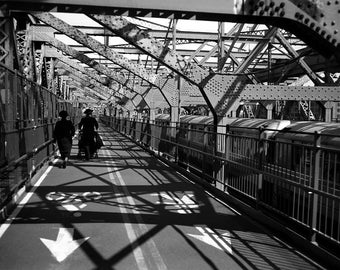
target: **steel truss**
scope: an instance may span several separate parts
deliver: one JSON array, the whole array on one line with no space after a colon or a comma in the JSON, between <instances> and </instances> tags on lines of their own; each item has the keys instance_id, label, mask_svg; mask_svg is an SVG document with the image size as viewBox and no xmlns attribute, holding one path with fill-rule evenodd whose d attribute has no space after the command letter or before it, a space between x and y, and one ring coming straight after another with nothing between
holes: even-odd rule
<instances>
[{"instance_id":1,"label":"steel truss","mask_svg":"<svg viewBox=\"0 0 340 270\"><path fill-rule=\"evenodd\" d=\"M72 12L76 8L101 25L94 27L71 25L46 12L31 12L25 1L5 1L3 21L6 25L1 32L4 40L8 40L15 33L17 37L17 45L0 44L2 61L6 61L11 68L17 68L28 77L49 88L58 87L55 81L58 76L66 76L53 72L55 68L66 70L82 81L84 85L92 86L91 91L102 99L111 99L129 110L151 110L162 106L174 108L192 105L208 105L211 111L219 117L234 116L241 103L261 102L270 108L278 100L299 102L306 113L307 118L311 119L310 101L322 102L327 105L340 100L337 77L332 75L339 72L339 22L336 3L327 2L322 6L316 6L312 2L308 5L301 1L297 8L291 1L245 1L242 9L236 1L233 7L221 3L217 9L202 3L189 12L188 3L167 3L165 10L151 0L144 1L138 4L125 0L110 10L110 15L101 15L100 9L105 5L99 1L98 9L94 9L90 2L73 0L71 5L63 1L47 1L39 7L38 1L29 1L34 9L47 11L52 5L55 11L61 11L65 8ZM168 17L179 18L220 20L219 27L215 33L196 33L177 30L175 20L167 26L150 22L139 17ZM232 14L232 21L241 22L225 33L221 15ZM65 34L81 45L68 45L57 39ZM293 83L306 74L312 86ZM265 21L292 31L257 24ZM120 45L109 41L118 37L126 41ZM53 53L46 50L47 44L56 48ZM14 2L21 2L20 11L14 7ZM19 21L19 27L14 28L13 18ZM102 37L105 42L99 42L96 37ZM184 49L184 45L192 45L191 49ZM147 11L151 2L154 8ZM27 24L27 28L23 30L22 24ZM59 63L55 62L50 59L58 59ZM256 23L249 26L245 23ZM13 63L7 61L14 58Z\"/></svg>"}]
</instances>

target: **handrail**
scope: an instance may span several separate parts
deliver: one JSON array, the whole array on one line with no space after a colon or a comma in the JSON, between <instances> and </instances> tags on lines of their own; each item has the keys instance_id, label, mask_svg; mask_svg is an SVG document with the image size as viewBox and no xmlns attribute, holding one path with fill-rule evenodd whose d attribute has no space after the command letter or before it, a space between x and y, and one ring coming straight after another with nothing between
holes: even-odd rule
<instances>
[{"instance_id":1,"label":"handrail","mask_svg":"<svg viewBox=\"0 0 340 270\"><path fill-rule=\"evenodd\" d=\"M0 173L3 173L7 171L11 171L11 168L16 168L18 164L27 159L31 158L47 146L51 144L54 140L52 139L48 141L35 148L31 151L23 155L6 166L2 168L0 168Z\"/></svg>"}]
</instances>

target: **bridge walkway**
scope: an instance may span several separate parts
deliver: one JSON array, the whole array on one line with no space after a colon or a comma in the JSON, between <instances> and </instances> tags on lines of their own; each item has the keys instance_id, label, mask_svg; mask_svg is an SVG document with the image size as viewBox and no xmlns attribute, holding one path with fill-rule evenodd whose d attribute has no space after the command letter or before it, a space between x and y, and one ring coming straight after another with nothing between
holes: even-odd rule
<instances>
[{"instance_id":1,"label":"bridge walkway","mask_svg":"<svg viewBox=\"0 0 340 270\"><path fill-rule=\"evenodd\" d=\"M127 138L105 127L100 127L100 133L106 145L99 150L99 156L88 161L77 158L77 144L75 140L70 162L65 169L60 167L60 162L56 160L34 178L34 186L29 192L22 195L18 206L7 220L0 228L0 269L12 270L25 269L43 270L52 269L135 269L139 270L148 269L262 269L325 269L304 255L243 214L217 198L160 161Z\"/></svg>"}]
</instances>

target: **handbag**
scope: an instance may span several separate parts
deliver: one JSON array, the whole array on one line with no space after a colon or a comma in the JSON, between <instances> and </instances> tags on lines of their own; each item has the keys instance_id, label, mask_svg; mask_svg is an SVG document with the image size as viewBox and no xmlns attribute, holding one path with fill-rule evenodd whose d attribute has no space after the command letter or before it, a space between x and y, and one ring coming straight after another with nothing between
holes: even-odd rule
<instances>
[{"instance_id":1,"label":"handbag","mask_svg":"<svg viewBox=\"0 0 340 270\"><path fill-rule=\"evenodd\" d=\"M98 133L96 132L95 138L96 142L96 148L99 149L103 146L104 146L103 140L102 139Z\"/></svg>"}]
</instances>

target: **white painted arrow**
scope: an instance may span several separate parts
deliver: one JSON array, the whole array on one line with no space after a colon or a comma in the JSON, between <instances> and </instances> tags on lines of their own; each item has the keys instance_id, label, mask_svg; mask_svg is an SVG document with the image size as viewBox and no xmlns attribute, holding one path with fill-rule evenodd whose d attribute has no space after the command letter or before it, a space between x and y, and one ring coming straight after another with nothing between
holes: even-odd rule
<instances>
[{"instance_id":1,"label":"white painted arrow","mask_svg":"<svg viewBox=\"0 0 340 270\"><path fill-rule=\"evenodd\" d=\"M73 240L73 235L74 229L70 228L60 228L59 231L58 236L56 240L52 240L41 238L40 239L50 251L54 257L55 257L58 262L62 262L64 260L72 253L82 244L90 238L88 237L77 240Z\"/></svg>"},{"instance_id":2,"label":"white painted arrow","mask_svg":"<svg viewBox=\"0 0 340 270\"><path fill-rule=\"evenodd\" d=\"M200 235L188 234L188 235L208 244L223 251L227 251L231 254L232 254L231 241L229 232L225 233L220 236L215 233L214 231L209 228L196 227L196 229L202 234Z\"/></svg>"}]
</instances>

